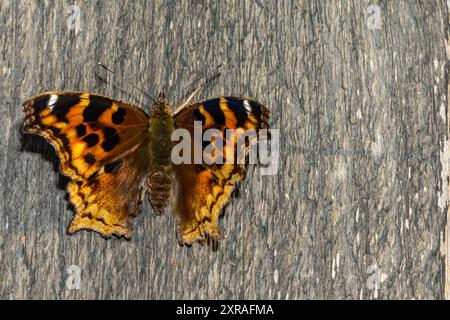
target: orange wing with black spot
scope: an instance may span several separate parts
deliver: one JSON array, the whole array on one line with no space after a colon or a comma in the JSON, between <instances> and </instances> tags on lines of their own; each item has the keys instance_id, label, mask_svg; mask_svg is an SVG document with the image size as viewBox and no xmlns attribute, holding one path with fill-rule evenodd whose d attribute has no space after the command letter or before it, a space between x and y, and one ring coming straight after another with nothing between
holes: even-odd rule
<instances>
[{"instance_id":1,"label":"orange wing with black spot","mask_svg":"<svg viewBox=\"0 0 450 320\"><path fill-rule=\"evenodd\" d=\"M220 239L220 231L218 219L223 207L230 201L231 195L238 183L245 178L245 163L240 162L236 155L238 148L237 141L252 129L257 133L259 129L268 128L269 113L268 109L256 101L248 99L228 97L222 97L189 106L174 115L176 128L186 128L193 135L194 121L202 121L202 134L208 129L217 129L221 132L224 145L221 151L216 150L205 154L215 160L220 156L223 164L215 162L208 164L203 159L201 164L186 164L174 165L175 176L177 181L175 196L175 213L178 223L179 243L191 244L196 241L202 241L209 237L214 240ZM248 155L249 143L241 144L244 155ZM235 130L236 135L227 137L225 133L227 128ZM207 146L202 145L200 150L205 151ZM252 138L258 139L258 135ZM193 144L192 150L196 150Z\"/></svg>"},{"instance_id":2,"label":"orange wing with black spot","mask_svg":"<svg viewBox=\"0 0 450 320\"><path fill-rule=\"evenodd\" d=\"M45 137L55 148L60 158L60 172L73 180L67 186L71 202L75 207L76 213L69 227L69 234L84 228L96 231L108 238L113 234L129 238L131 231L130 223L132 215L138 212L142 190L141 185L145 177L147 163L146 142L148 138L148 115L137 107L99 95L81 92L48 92L31 98L23 104L26 115L23 130L26 133L36 134Z\"/></svg>"}]
</instances>

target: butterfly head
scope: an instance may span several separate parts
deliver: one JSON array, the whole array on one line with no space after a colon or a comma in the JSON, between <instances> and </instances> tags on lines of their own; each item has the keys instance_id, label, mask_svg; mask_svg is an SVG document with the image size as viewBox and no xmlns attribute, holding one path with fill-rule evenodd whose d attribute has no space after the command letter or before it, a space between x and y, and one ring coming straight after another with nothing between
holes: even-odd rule
<instances>
[{"instance_id":1,"label":"butterfly head","mask_svg":"<svg viewBox=\"0 0 450 320\"><path fill-rule=\"evenodd\" d=\"M152 111L153 114L168 113L170 113L170 107L164 93L162 91L157 97L157 99L155 103L153 104Z\"/></svg>"}]
</instances>

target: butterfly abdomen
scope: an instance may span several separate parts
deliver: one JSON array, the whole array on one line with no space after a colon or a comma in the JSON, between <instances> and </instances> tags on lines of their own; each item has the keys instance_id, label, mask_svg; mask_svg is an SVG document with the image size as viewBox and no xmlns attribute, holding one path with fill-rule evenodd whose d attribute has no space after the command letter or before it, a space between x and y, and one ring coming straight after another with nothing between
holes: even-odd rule
<instances>
[{"instance_id":1,"label":"butterfly abdomen","mask_svg":"<svg viewBox=\"0 0 450 320\"><path fill-rule=\"evenodd\" d=\"M158 213L163 213L163 210L167 205L170 193L172 182L172 170L171 157L172 145L171 136L174 129L173 119L170 113L164 109L159 112L154 112L150 119L150 137L149 142L150 168L147 180L150 195L150 199L153 209Z\"/></svg>"}]
</instances>

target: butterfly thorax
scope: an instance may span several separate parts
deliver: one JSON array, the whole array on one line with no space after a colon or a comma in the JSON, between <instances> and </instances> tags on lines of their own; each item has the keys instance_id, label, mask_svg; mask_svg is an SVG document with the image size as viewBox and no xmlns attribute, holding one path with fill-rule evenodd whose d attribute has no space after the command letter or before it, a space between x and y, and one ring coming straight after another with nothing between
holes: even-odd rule
<instances>
[{"instance_id":1,"label":"butterfly thorax","mask_svg":"<svg viewBox=\"0 0 450 320\"><path fill-rule=\"evenodd\" d=\"M148 149L150 162L149 165L149 173L147 179L147 185L149 189L152 206L157 213L162 213L167 204L170 193L172 178L172 170L171 157L172 145L171 136L174 129L174 125L173 118L170 112L170 108L163 95L160 95L157 102L153 105L149 123L149 145Z\"/></svg>"}]
</instances>

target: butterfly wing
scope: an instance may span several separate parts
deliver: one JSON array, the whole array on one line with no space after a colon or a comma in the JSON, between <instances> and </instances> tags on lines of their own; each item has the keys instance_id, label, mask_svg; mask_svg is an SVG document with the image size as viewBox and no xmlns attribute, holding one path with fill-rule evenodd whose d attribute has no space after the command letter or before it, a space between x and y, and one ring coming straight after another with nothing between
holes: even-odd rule
<instances>
[{"instance_id":1,"label":"butterfly wing","mask_svg":"<svg viewBox=\"0 0 450 320\"><path fill-rule=\"evenodd\" d=\"M137 107L98 95L80 92L48 92L31 98L24 103L25 120L23 130L26 133L36 134L45 137L55 148L60 159L60 172L73 180L67 186L70 200L75 207L75 216L69 228L69 234L81 229L88 229L96 231L109 238L112 234L129 237L131 230L130 226L131 216L138 208L146 167L146 142L148 138L148 115Z\"/></svg>"},{"instance_id":2,"label":"butterfly wing","mask_svg":"<svg viewBox=\"0 0 450 320\"><path fill-rule=\"evenodd\" d=\"M71 234L83 229L96 231L106 238L110 238L112 234L119 236L123 236L128 239L131 237L131 219L139 213L143 195L146 191L145 176L148 169L148 162L146 157L147 149L140 146L137 150L122 159L106 165L89 179L81 181L70 181L67 187L70 201L75 207L76 213L68 228L68 233Z\"/></svg>"},{"instance_id":3,"label":"butterfly wing","mask_svg":"<svg viewBox=\"0 0 450 320\"><path fill-rule=\"evenodd\" d=\"M257 130L263 128L268 128L269 110L254 100L227 97L223 97L192 105L180 111L174 115L176 128L186 128L193 135L194 121L202 121L202 131L213 128L221 130L223 135L227 128L234 129L237 135L232 139L223 138L224 144L222 155L224 164L207 164L203 159L201 164L187 164L173 165L177 184L175 198L175 214L178 222L179 238L180 243L191 244L196 241L203 241L207 236L217 241L220 237L218 218L223 208L230 200L231 195L239 181L245 178L245 165L237 161L236 153L237 147L237 139L251 129ZM245 154L248 154L248 144L243 146ZM227 158L234 157L231 163L227 163ZM200 148L204 152L204 145ZM195 150L194 145L191 150Z\"/></svg>"}]
</instances>

